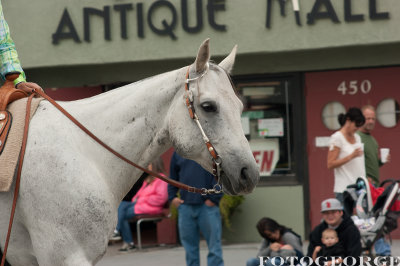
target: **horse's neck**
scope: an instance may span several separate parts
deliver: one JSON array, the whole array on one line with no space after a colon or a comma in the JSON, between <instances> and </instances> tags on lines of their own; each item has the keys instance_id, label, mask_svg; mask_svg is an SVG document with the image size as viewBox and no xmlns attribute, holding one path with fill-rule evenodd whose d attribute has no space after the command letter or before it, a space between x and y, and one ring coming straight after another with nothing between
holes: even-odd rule
<instances>
[{"instance_id":1,"label":"horse's neck","mask_svg":"<svg viewBox=\"0 0 400 266\"><path fill-rule=\"evenodd\" d=\"M183 94L185 70L180 69L128 85L88 99L68 103L65 107L73 110L73 115L77 116L78 120L109 146L139 165L146 168L150 161L167 150L171 145L167 128L167 119L168 110L174 100L179 97L177 92L181 89ZM114 172L109 169L102 169L111 180L110 185L116 197L123 197L138 178L141 172L104 150L99 156L105 161L109 161L109 165L113 165ZM119 179L117 183L115 179Z\"/></svg>"}]
</instances>

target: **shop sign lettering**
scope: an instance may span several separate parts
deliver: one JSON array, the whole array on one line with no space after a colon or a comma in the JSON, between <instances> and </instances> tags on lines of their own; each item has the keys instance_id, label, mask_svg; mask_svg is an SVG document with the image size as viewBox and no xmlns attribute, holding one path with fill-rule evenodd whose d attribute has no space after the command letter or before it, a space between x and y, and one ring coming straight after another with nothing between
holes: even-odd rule
<instances>
[{"instance_id":1,"label":"shop sign lettering","mask_svg":"<svg viewBox=\"0 0 400 266\"><path fill-rule=\"evenodd\" d=\"M339 23L341 22L336 11L332 2L334 0L315 0L311 10L309 13L306 13L306 22L309 26L315 24L318 20L323 19L330 19L334 23ZM359 4L360 0L342 0L344 13L343 18L345 22L355 22L364 21L364 14L355 14L352 9L353 4ZM369 18L371 20L378 20L389 19L389 12L379 11L377 4L378 0L368 0ZM302 26L300 14L301 5L300 7L301 0L292 0L292 7L295 14L295 21L297 25ZM267 2L266 28L271 28L271 23L272 13L273 7L276 1L272 0L266 0ZM280 12L281 16L285 16L286 5L288 1L284 0L278 0Z\"/></svg>"},{"instance_id":2,"label":"shop sign lettering","mask_svg":"<svg viewBox=\"0 0 400 266\"><path fill-rule=\"evenodd\" d=\"M86 42L91 42L91 30L93 17L99 18L103 20L104 33L104 39L110 41L113 35L111 33L111 17L118 17L119 23L120 38L125 39L129 38L128 34L130 27L136 26L136 34L138 38L145 38L145 28L149 28L154 34L169 37L174 40L178 39L176 32L177 26L180 25L184 31L190 34L195 34L201 32L206 26L206 22L203 21L203 17L207 17L207 22L210 28L216 31L227 32L227 25L218 19L218 14L226 11L226 0L180 0L180 6L177 6L167 0L157 0L150 4L146 2L130 3L125 3L103 6L102 8L84 7L82 11L83 15L83 38L79 35L76 27L77 23L72 20L69 9L65 8L55 31L52 35L52 43L56 45L65 40L71 40L77 43L81 43L82 39ZM328 19L335 23L341 22L332 2L332 0L314 0L311 10L306 15L306 24L313 25L322 19ZM352 9L353 4L359 4L360 0L343 0L343 18L345 22L355 22L364 21L365 14L355 14ZM266 0L266 28L271 28L272 12L276 3L279 3L280 12L281 16L285 16L287 0ZM378 20L389 19L389 12L380 10L377 4L378 0L368 0L369 16L369 20ZM300 15L300 0L291 0L296 24L302 27L302 21ZM128 24L128 17L135 20L135 24ZM202 15L206 12L206 16Z\"/></svg>"},{"instance_id":3,"label":"shop sign lettering","mask_svg":"<svg viewBox=\"0 0 400 266\"><path fill-rule=\"evenodd\" d=\"M258 166L259 170L261 176L270 176L275 169L280 156L279 146L279 142L278 138L270 138L266 139L260 138L255 139L251 139L249 142L253 155Z\"/></svg>"},{"instance_id":4,"label":"shop sign lettering","mask_svg":"<svg viewBox=\"0 0 400 266\"><path fill-rule=\"evenodd\" d=\"M253 151L253 155L256 161L256 162L259 166L260 172L265 173L265 172L270 173L272 169L272 164L274 156L274 150L271 150L267 151Z\"/></svg>"},{"instance_id":5,"label":"shop sign lettering","mask_svg":"<svg viewBox=\"0 0 400 266\"><path fill-rule=\"evenodd\" d=\"M102 18L104 23L104 40L111 40L111 15L119 16L120 26L120 37L123 39L128 39L128 29L127 16L131 15L135 13L137 29L137 37L141 38L145 38L144 27L148 26L154 34L164 36L168 36L172 39L177 40L175 32L179 17L181 17L182 29L188 33L198 33L204 28L203 15L203 0L181 0L180 10L170 2L165 0L160 0L152 3L146 10L142 2L136 3L117 4L112 6L105 6L101 9L87 7L83 8L83 26L84 30L83 39L87 42L91 42L91 18L94 16ZM81 39L77 32L75 24L72 20L69 11L65 8L55 33L52 36L52 44L59 44L61 41L70 39L77 43L81 43ZM207 0L207 4L206 8L208 23L213 30L220 31L226 31L226 25L217 22L217 16L218 12L225 11L225 0ZM158 23L155 13L159 11L163 12L164 18ZM189 14L188 4L195 4L195 14ZM189 17L194 16L196 21L193 25L189 25ZM178 9L182 13L178 16Z\"/></svg>"}]
</instances>

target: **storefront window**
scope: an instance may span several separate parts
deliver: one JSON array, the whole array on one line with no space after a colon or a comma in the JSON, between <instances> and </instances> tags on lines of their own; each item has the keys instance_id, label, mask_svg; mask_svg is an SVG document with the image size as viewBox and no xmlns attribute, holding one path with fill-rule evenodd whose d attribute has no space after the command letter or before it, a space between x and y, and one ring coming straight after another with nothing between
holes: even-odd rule
<instances>
[{"instance_id":1,"label":"storefront window","mask_svg":"<svg viewBox=\"0 0 400 266\"><path fill-rule=\"evenodd\" d=\"M293 144L292 131L292 101L289 92L289 85L288 81L275 81L271 82L252 83L244 84L238 84L238 88L244 104L244 111L242 115L242 123L245 134L248 139L257 163L259 164L261 177L272 176L286 175L294 173L292 151Z\"/></svg>"},{"instance_id":2,"label":"storefront window","mask_svg":"<svg viewBox=\"0 0 400 266\"><path fill-rule=\"evenodd\" d=\"M377 106L376 113L377 119L382 126L385 127L390 128L396 126L400 118L400 110L398 102L394 99L390 98L389 98L382 100Z\"/></svg>"}]
</instances>

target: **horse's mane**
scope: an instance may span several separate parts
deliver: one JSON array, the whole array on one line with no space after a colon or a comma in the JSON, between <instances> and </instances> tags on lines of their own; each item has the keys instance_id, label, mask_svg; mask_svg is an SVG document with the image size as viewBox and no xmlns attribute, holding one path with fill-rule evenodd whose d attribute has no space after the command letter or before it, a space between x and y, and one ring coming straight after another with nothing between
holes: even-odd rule
<instances>
[{"instance_id":1,"label":"horse's mane","mask_svg":"<svg viewBox=\"0 0 400 266\"><path fill-rule=\"evenodd\" d=\"M174 72L181 70L182 69L177 69L171 71L159 74L139 80L110 90L104 92L87 98L71 101L67 102L73 104L87 104L101 100L105 98L112 97L116 94L119 94L124 91L128 91L129 94L135 92L139 92L135 89L140 88L145 88L149 86L147 85L155 79L160 79L160 80ZM129 91L130 89L131 91L130 93Z\"/></svg>"}]
</instances>

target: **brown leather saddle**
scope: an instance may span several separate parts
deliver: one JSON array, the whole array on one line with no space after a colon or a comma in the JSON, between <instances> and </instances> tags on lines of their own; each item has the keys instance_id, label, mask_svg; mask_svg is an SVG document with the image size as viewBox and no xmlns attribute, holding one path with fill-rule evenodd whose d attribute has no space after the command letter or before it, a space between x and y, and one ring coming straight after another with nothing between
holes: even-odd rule
<instances>
[{"instance_id":1,"label":"brown leather saddle","mask_svg":"<svg viewBox=\"0 0 400 266\"><path fill-rule=\"evenodd\" d=\"M6 110L8 104L14 101L29 96L26 92L20 89L15 89L13 81L18 78L19 74L12 74L6 76L6 80L4 84L0 88L0 156L5 146L8 134L12 124L12 116L10 112Z\"/></svg>"}]
</instances>

